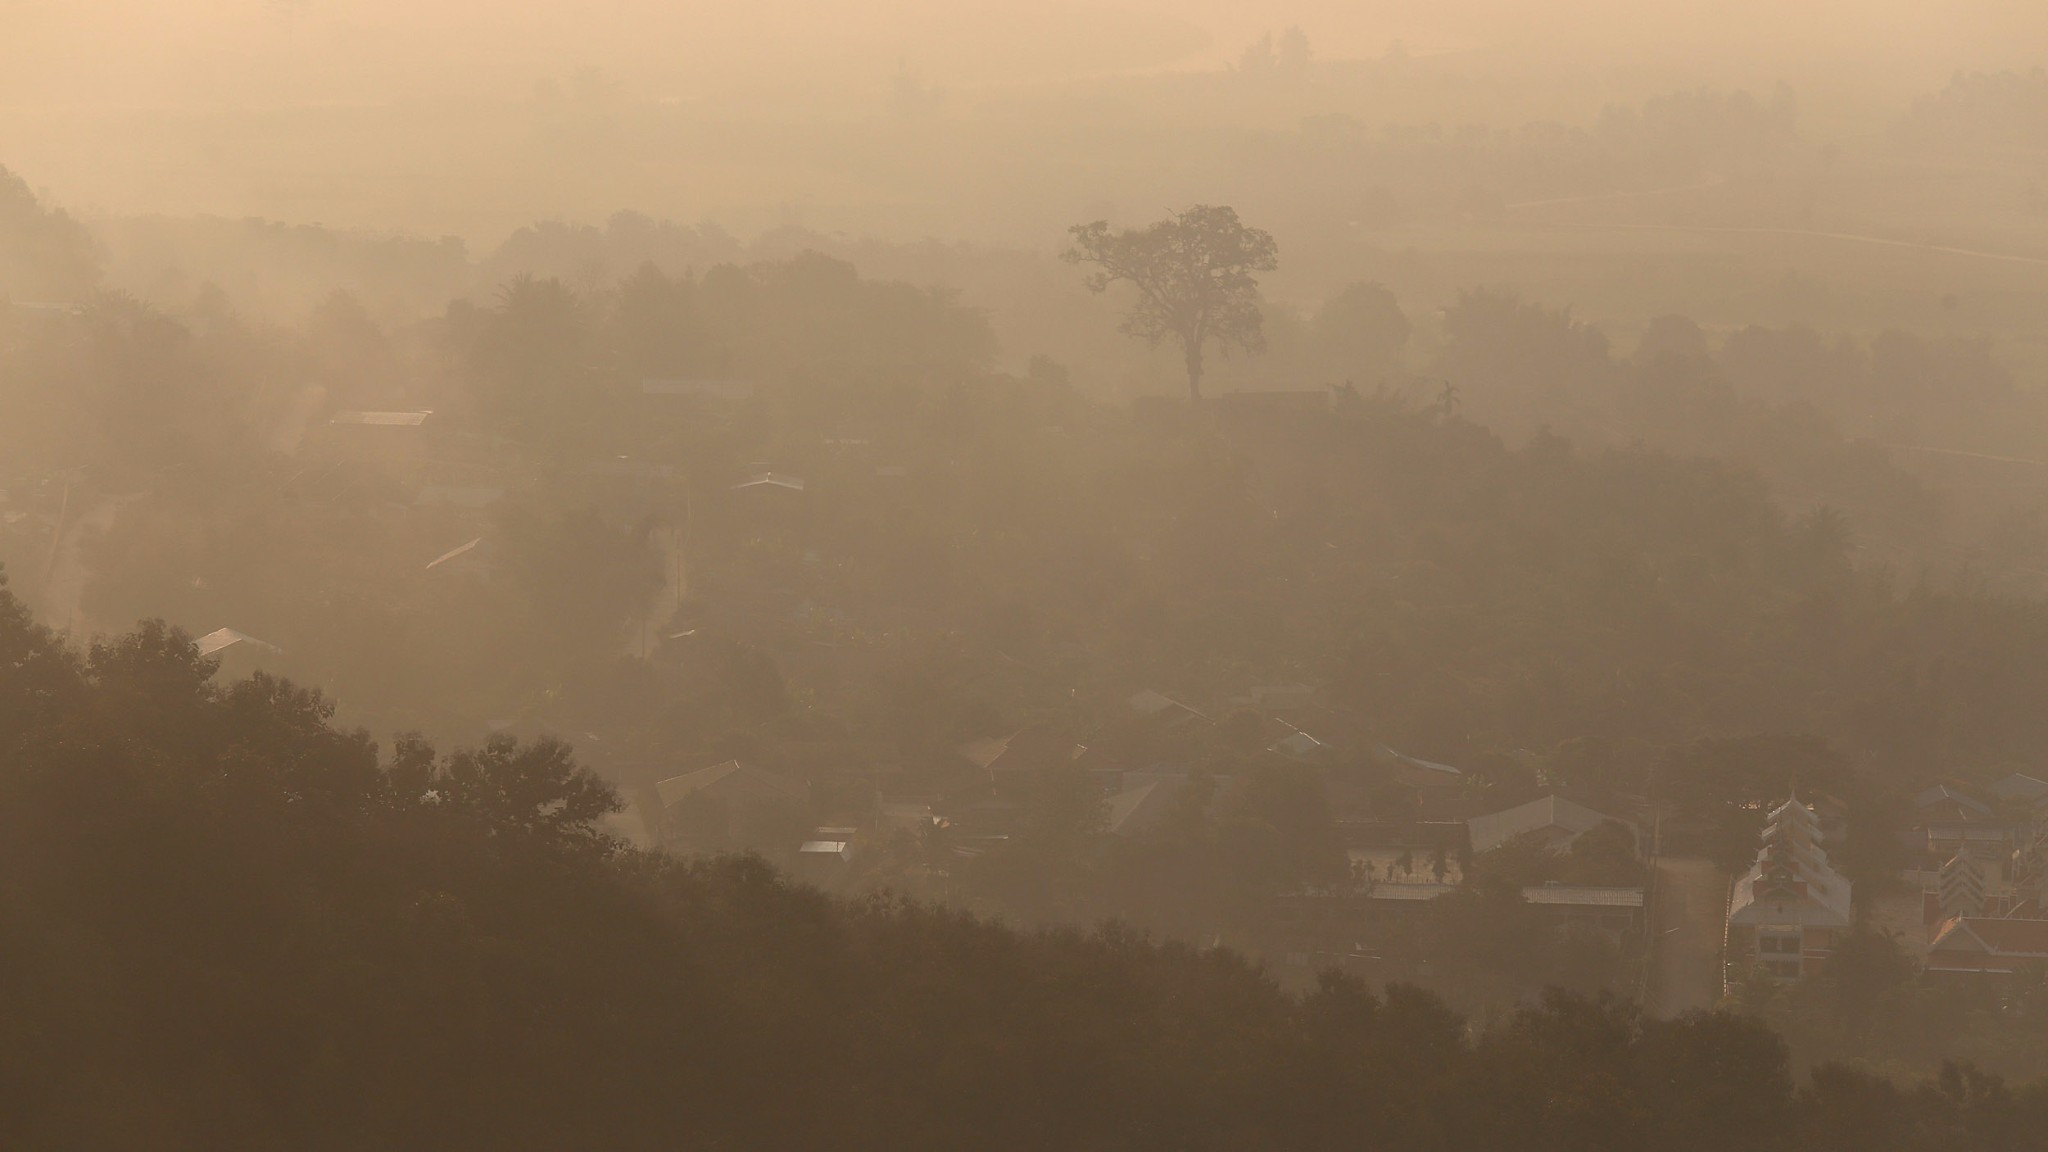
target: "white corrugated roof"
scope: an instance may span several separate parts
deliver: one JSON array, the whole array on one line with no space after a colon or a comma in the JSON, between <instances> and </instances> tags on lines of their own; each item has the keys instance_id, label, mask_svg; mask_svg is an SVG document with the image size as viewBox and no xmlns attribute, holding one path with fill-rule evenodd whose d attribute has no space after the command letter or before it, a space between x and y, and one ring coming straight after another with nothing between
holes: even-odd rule
<instances>
[{"instance_id":1,"label":"white corrugated roof","mask_svg":"<svg viewBox=\"0 0 2048 1152\"><path fill-rule=\"evenodd\" d=\"M1644 903L1644 890L1639 887L1593 886L1551 884L1525 887L1522 891L1523 899L1530 904L1549 905L1641 908Z\"/></svg>"},{"instance_id":2,"label":"white corrugated roof","mask_svg":"<svg viewBox=\"0 0 2048 1152\"><path fill-rule=\"evenodd\" d=\"M223 627L198 638L195 643L201 656L206 657L240 644L247 644L273 652L282 652L277 647L231 628Z\"/></svg>"},{"instance_id":3,"label":"white corrugated roof","mask_svg":"<svg viewBox=\"0 0 2048 1152\"><path fill-rule=\"evenodd\" d=\"M431 410L416 411L344 411L335 413L329 421L333 424L380 426L419 426L432 414Z\"/></svg>"},{"instance_id":4,"label":"white corrugated roof","mask_svg":"<svg viewBox=\"0 0 2048 1152\"><path fill-rule=\"evenodd\" d=\"M1369 892L1370 898L1377 900L1406 901L1426 901L1433 900L1456 890L1456 885L1447 883L1415 882L1411 883L1374 883Z\"/></svg>"},{"instance_id":5,"label":"white corrugated roof","mask_svg":"<svg viewBox=\"0 0 2048 1152\"><path fill-rule=\"evenodd\" d=\"M1551 795L1504 811L1472 818L1467 821L1472 851L1478 854L1498 847L1525 834L1551 828L1560 829L1575 837L1611 820L1634 831L1634 825L1627 821L1617 820L1561 797Z\"/></svg>"},{"instance_id":6,"label":"white corrugated roof","mask_svg":"<svg viewBox=\"0 0 2048 1152\"><path fill-rule=\"evenodd\" d=\"M1851 883L1832 868L1820 845L1804 841L1790 830L1794 823L1805 824L1781 805L1777 818L1761 835L1764 844L1751 867L1736 883L1730 899L1729 923L1751 925L1795 925L1819 927L1847 927L1851 921ZM1785 870L1804 890L1803 895L1759 897L1757 890L1768 868ZM1802 808L1800 815L1811 818Z\"/></svg>"}]
</instances>

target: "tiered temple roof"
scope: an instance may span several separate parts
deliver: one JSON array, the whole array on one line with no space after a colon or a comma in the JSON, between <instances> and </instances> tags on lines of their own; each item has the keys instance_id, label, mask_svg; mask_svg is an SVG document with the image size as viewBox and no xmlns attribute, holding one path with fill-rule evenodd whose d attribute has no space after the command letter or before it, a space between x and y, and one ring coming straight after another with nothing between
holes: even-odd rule
<instances>
[{"instance_id":1,"label":"tiered temple roof","mask_svg":"<svg viewBox=\"0 0 2048 1152\"><path fill-rule=\"evenodd\" d=\"M1730 907L1730 923L1748 925L1792 925L1821 928L1847 928L1851 918L1851 884L1834 869L1827 858L1817 816L1794 796L1770 812L1754 865L1736 884Z\"/></svg>"}]
</instances>

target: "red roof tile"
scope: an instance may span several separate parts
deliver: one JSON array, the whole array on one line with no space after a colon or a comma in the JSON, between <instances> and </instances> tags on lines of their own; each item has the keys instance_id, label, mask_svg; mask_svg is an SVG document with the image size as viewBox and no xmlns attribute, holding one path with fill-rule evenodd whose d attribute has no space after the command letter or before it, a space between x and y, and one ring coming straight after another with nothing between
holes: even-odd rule
<instances>
[{"instance_id":1,"label":"red roof tile","mask_svg":"<svg viewBox=\"0 0 2048 1152\"><path fill-rule=\"evenodd\" d=\"M1943 928L1934 943L1934 948L1940 950L1959 933L1967 932L1988 947L1993 955L2048 958L2048 919L2009 919L1966 917L1959 918ZM1961 941L1955 941L1959 945L1967 946Z\"/></svg>"}]
</instances>

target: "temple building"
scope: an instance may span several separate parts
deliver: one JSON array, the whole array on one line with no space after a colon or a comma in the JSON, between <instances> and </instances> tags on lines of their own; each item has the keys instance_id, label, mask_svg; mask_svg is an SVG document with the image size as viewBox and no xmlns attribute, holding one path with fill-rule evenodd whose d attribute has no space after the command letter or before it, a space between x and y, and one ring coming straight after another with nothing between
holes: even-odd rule
<instances>
[{"instance_id":1,"label":"temple building","mask_svg":"<svg viewBox=\"0 0 2048 1152\"><path fill-rule=\"evenodd\" d=\"M1735 886L1728 911L1727 954L1732 976L1755 970L1776 978L1797 979L1827 957L1851 924L1851 884L1832 868L1823 849L1819 820L1795 795L1770 813L1755 862Z\"/></svg>"}]
</instances>

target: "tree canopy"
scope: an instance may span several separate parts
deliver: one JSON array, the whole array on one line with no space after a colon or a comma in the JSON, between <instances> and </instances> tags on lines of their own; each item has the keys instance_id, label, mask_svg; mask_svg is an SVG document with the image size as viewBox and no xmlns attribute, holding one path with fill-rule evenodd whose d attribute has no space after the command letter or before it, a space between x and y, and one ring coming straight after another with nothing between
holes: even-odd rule
<instances>
[{"instance_id":1,"label":"tree canopy","mask_svg":"<svg viewBox=\"0 0 2048 1152\"><path fill-rule=\"evenodd\" d=\"M221 683L184 634L154 623L80 653L65 646L0 589L0 974L15 994L0 1002L0 1137L10 1148L667 1148L683 1142L726 1147L1228 1149L1248 1146L1616 1149L2023 1149L2048 1122L2048 1094L1959 1066L1915 1087L1831 1065L1796 1083L1782 1044L1758 1022L1721 1013L1651 1021L1619 1001L1554 994L1474 1031L1431 995L1399 985L1380 993L1335 974L1297 998L1231 951L1153 943L1125 929L1021 931L901 900L833 901L745 858L686 863L625 851L598 830L611 796L560 744L503 742L448 756L409 738L386 750L333 726L321 696L268 676ZM1277 781L1252 806L1277 824L1298 823L1290 785Z\"/></svg>"},{"instance_id":2,"label":"tree canopy","mask_svg":"<svg viewBox=\"0 0 2048 1152\"><path fill-rule=\"evenodd\" d=\"M1278 246L1269 233L1243 224L1229 206L1198 205L1140 229L1114 230L1103 220L1070 228L1074 242L1064 259L1096 266L1085 282L1098 294L1117 282L1128 282L1137 291L1137 300L1124 320L1123 331L1155 344L1173 337L1183 354L1191 399L1200 399L1205 347L1214 342L1227 353L1233 347L1256 351L1264 345L1264 327L1255 273L1277 269Z\"/></svg>"}]
</instances>

